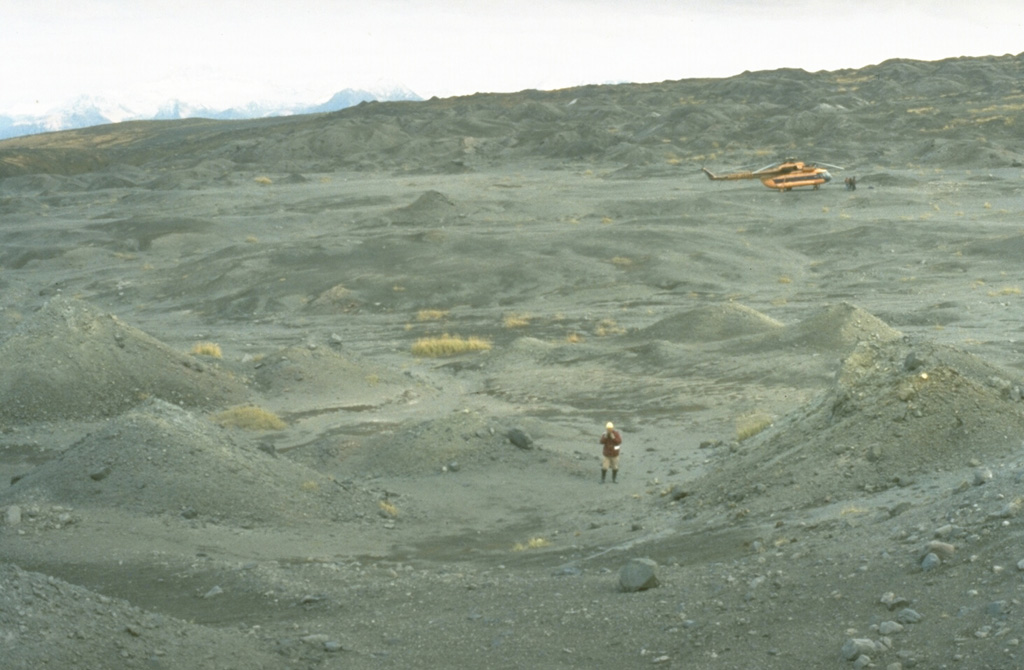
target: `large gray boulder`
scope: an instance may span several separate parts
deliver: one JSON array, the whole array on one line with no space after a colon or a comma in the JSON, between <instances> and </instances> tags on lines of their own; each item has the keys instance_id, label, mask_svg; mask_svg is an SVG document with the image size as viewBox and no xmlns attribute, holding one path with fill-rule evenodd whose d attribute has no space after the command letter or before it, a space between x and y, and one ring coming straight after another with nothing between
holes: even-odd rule
<instances>
[{"instance_id":1,"label":"large gray boulder","mask_svg":"<svg viewBox=\"0 0 1024 670\"><path fill-rule=\"evenodd\" d=\"M660 585L657 575L657 564L654 560L647 558L634 558L621 568L619 575L620 588L626 592L636 592L654 588Z\"/></svg>"}]
</instances>

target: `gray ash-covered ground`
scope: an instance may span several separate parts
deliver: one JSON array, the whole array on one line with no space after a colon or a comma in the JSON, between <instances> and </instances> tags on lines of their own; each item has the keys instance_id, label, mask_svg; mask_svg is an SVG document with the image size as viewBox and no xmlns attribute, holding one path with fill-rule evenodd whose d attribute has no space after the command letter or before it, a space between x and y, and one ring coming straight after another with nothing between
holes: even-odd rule
<instances>
[{"instance_id":1,"label":"gray ash-covered ground","mask_svg":"<svg viewBox=\"0 0 1024 670\"><path fill-rule=\"evenodd\" d=\"M360 106L337 114L258 121L131 124L0 142L0 478L0 644L4 667L159 668L622 668L1019 668L1022 663L1024 412L1020 335L1022 190L1018 56L925 63L894 61L852 72L752 72L732 78ZM859 188L775 193L755 183L711 183L699 172L794 155L847 165ZM600 484L598 435L610 419L626 438L618 482ZM619 572L632 558L654 559L659 586L624 593ZM414 354L414 345L445 336L487 343L482 349L437 359Z\"/></svg>"}]
</instances>

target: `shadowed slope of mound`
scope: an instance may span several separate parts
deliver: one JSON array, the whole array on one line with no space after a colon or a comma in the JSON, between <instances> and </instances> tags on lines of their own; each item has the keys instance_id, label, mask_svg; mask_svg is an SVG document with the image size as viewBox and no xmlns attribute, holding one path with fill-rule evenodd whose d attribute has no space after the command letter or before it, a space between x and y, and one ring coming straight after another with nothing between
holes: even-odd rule
<instances>
[{"instance_id":1,"label":"shadowed slope of mound","mask_svg":"<svg viewBox=\"0 0 1024 670\"><path fill-rule=\"evenodd\" d=\"M218 406L242 401L247 393L243 383L217 367L177 351L110 314L101 314L85 302L54 297L23 323L0 346L0 366L4 371L0 384L0 422L22 422L111 416L129 408L150 396L187 406Z\"/></svg>"},{"instance_id":2,"label":"shadowed slope of mound","mask_svg":"<svg viewBox=\"0 0 1024 670\"><path fill-rule=\"evenodd\" d=\"M256 668L280 665L280 656L259 648L250 637L234 632L200 625L143 609L121 599L112 598L51 576L22 570L15 565L3 563L0 567L0 626L4 631L4 667L13 670L44 667L75 668L130 667L130 661L115 662L111 659L149 659L147 663L159 667L181 667L185 664Z\"/></svg>"},{"instance_id":3,"label":"shadowed slope of mound","mask_svg":"<svg viewBox=\"0 0 1024 670\"><path fill-rule=\"evenodd\" d=\"M965 467L1019 450L1024 432L1024 406L1021 402L1021 383L1010 374L964 352L942 345L895 340L860 343L844 361L832 387L817 401L785 417L772 429L747 441L719 469L695 484L694 491L701 504L729 502L746 510L765 511L818 505L911 482L919 475Z\"/></svg>"},{"instance_id":4,"label":"shadowed slope of mound","mask_svg":"<svg viewBox=\"0 0 1024 670\"><path fill-rule=\"evenodd\" d=\"M177 515L183 512L204 520L225 520L238 523L343 520L370 509L359 493L351 493L313 470L238 442L229 432L162 400L149 400L136 409L108 421L101 430L82 439L56 459L35 468L0 495L5 502L24 504L52 502L79 507L116 507L132 513Z\"/></svg>"}]
</instances>

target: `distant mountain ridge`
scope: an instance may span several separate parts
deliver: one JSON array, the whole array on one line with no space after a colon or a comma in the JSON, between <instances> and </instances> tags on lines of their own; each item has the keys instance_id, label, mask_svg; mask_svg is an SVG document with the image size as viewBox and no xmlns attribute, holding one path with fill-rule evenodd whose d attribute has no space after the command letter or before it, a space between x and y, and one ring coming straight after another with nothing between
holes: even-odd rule
<instances>
[{"instance_id":1,"label":"distant mountain ridge","mask_svg":"<svg viewBox=\"0 0 1024 670\"><path fill-rule=\"evenodd\" d=\"M63 107L52 110L44 115L9 115L0 113L0 139L5 139L47 132L76 129L124 121L143 120L177 120L191 118L200 118L224 120L240 120L338 111L368 101L421 101L421 97L406 87L400 86L378 91L347 88L337 92L326 102L307 105L251 102L245 105L221 109L193 105L178 99L171 100L160 106L155 113L141 113L119 103L92 96L81 96Z\"/></svg>"},{"instance_id":2,"label":"distant mountain ridge","mask_svg":"<svg viewBox=\"0 0 1024 670\"><path fill-rule=\"evenodd\" d=\"M925 171L953 167L983 170L1024 167L1024 150L1020 130L1024 124L1024 54L925 61L896 59L854 70L808 72L800 69L748 72L725 79L694 79L645 84L591 85L549 91L527 90L515 93L482 93L443 99L367 102L327 113L236 119L199 119L113 124L4 140L0 145L0 179L29 174L74 175L112 171L105 176L131 180L131 167L158 164L227 165L272 176L347 170L419 174L458 173L541 160L563 167L567 161L592 169L599 164L621 176L671 174L684 167L703 180L699 167L723 168L757 167L788 157L823 160L861 171L913 165ZM207 183L206 173L186 177L194 186Z\"/></svg>"}]
</instances>

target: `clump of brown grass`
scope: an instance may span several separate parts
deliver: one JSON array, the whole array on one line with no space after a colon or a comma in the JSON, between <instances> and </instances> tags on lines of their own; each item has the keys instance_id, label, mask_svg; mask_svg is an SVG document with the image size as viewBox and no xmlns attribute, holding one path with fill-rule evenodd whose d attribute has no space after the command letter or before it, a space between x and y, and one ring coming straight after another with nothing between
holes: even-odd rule
<instances>
[{"instance_id":1,"label":"clump of brown grass","mask_svg":"<svg viewBox=\"0 0 1024 670\"><path fill-rule=\"evenodd\" d=\"M513 548L513 551L523 551L531 549L541 548L550 545L549 541L540 537L530 538L526 543L516 543Z\"/></svg>"},{"instance_id":2,"label":"clump of brown grass","mask_svg":"<svg viewBox=\"0 0 1024 670\"><path fill-rule=\"evenodd\" d=\"M772 416L766 412L758 411L737 418L735 423L736 427L736 435L737 441L741 442L754 436L765 430L773 425L774 421Z\"/></svg>"},{"instance_id":3,"label":"clump of brown grass","mask_svg":"<svg viewBox=\"0 0 1024 670\"><path fill-rule=\"evenodd\" d=\"M531 320L531 316L527 314L519 314L511 313L513 314L508 314L503 317L503 326L506 328L522 328L528 326Z\"/></svg>"},{"instance_id":4,"label":"clump of brown grass","mask_svg":"<svg viewBox=\"0 0 1024 670\"><path fill-rule=\"evenodd\" d=\"M191 355L201 355L216 358L222 358L222 350L218 344L211 342L196 342L190 351Z\"/></svg>"},{"instance_id":5,"label":"clump of brown grass","mask_svg":"<svg viewBox=\"0 0 1024 670\"><path fill-rule=\"evenodd\" d=\"M625 329L618 325L614 319L606 318L599 321L595 330L595 334L600 337L624 333Z\"/></svg>"},{"instance_id":6,"label":"clump of brown grass","mask_svg":"<svg viewBox=\"0 0 1024 670\"><path fill-rule=\"evenodd\" d=\"M285 422L272 412L255 406L241 406L227 409L213 416L213 420L221 426L255 431L264 430L283 430L286 426Z\"/></svg>"},{"instance_id":7,"label":"clump of brown grass","mask_svg":"<svg viewBox=\"0 0 1024 670\"><path fill-rule=\"evenodd\" d=\"M398 508L392 503L388 500L379 500L379 507L382 513L387 516L393 518L397 517L399 513Z\"/></svg>"},{"instance_id":8,"label":"clump of brown grass","mask_svg":"<svg viewBox=\"0 0 1024 670\"><path fill-rule=\"evenodd\" d=\"M421 322L441 320L449 315L449 310L433 309L422 309L417 312L416 320Z\"/></svg>"},{"instance_id":9,"label":"clump of brown grass","mask_svg":"<svg viewBox=\"0 0 1024 670\"><path fill-rule=\"evenodd\" d=\"M492 345L490 341L482 338L476 337L463 338L458 336L454 336L447 334L437 337L421 338L412 345L412 353L417 356L436 357L451 356L466 353L484 351L491 349Z\"/></svg>"}]
</instances>

